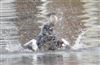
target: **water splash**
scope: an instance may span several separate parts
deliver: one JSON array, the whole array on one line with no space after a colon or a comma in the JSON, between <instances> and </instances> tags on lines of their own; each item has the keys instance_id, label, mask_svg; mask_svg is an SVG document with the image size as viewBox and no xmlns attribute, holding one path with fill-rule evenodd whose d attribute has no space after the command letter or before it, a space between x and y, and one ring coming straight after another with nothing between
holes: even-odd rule
<instances>
[{"instance_id":1,"label":"water splash","mask_svg":"<svg viewBox=\"0 0 100 65\"><path fill-rule=\"evenodd\" d=\"M21 45L19 44L14 44L10 43L6 45L5 49L9 52L14 52L20 50L21 50Z\"/></svg>"},{"instance_id":2,"label":"water splash","mask_svg":"<svg viewBox=\"0 0 100 65\"><path fill-rule=\"evenodd\" d=\"M65 43L63 44L61 45L63 46L68 46L66 45L70 46L70 43L63 38L61 40Z\"/></svg>"},{"instance_id":3,"label":"water splash","mask_svg":"<svg viewBox=\"0 0 100 65\"><path fill-rule=\"evenodd\" d=\"M82 48L86 48L87 47L83 42L82 44L82 40L81 42L83 35L89 30L85 31L82 31L82 33L78 35L78 37L75 42L75 43L72 47L73 51L74 50Z\"/></svg>"},{"instance_id":4,"label":"water splash","mask_svg":"<svg viewBox=\"0 0 100 65\"><path fill-rule=\"evenodd\" d=\"M33 39L31 40L23 45L25 46L24 47L31 49L29 50L37 51L38 50L37 41L37 40Z\"/></svg>"},{"instance_id":5,"label":"water splash","mask_svg":"<svg viewBox=\"0 0 100 65\"><path fill-rule=\"evenodd\" d=\"M100 5L99 5L100 1L98 0L79 0L84 3L86 4L83 4L84 9L83 13L86 13L83 15L79 17L85 17L83 18L88 17L88 19L85 19L81 21L86 23L85 24L85 25L89 30L84 37L86 37L83 39L84 43L86 43L88 45L92 47L95 46L99 46L100 42L99 39L100 41L99 37L100 39L99 35L100 36L99 34L100 30L100 17L99 19L100 15L99 13L100 9L100 7L99 9ZM94 43L95 43L95 44L94 45Z\"/></svg>"},{"instance_id":6,"label":"water splash","mask_svg":"<svg viewBox=\"0 0 100 65\"><path fill-rule=\"evenodd\" d=\"M96 24L97 23L99 22L99 19L97 15L99 10L99 8L95 5L98 4L99 0L81 0L79 1L86 3L82 6L84 7L83 13L86 13L83 15L78 17L84 17L82 18L88 17L88 19L81 20L83 21L81 22L85 22L85 26L87 27L87 30L82 32L78 37L76 41L75 40L75 45L71 48L73 49L77 49L91 47L97 46L99 45L95 45L98 44L100 42L99 39L98 35L99 36L98 32L100 28L99 27L100 25ZM96 44L94 44L95 42ZM93 33L95 34L92 34ZM96 37L98 38L95 38Z\"/></svg>"}]
</instances>

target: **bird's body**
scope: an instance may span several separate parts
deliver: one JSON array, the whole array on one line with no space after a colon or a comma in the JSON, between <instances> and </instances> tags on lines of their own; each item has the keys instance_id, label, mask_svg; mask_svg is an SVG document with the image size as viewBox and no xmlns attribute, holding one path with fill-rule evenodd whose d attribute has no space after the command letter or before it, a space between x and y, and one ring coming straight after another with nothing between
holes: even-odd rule
<instances>
[{"instance_id":1,"label":"bird's body","mask_svg":"<svg viewBox=\"0 0 100 65\"><path fill-rule=\"evenodd\" d=\"M60 49L63 43L63 41L57 39L56 35L54 34L53 29L54 24L52 23L48 23L46 24L45 24L41 30L41 31L37 37L36 41L35 39L30 40L28 43L24 44L24 47L27 47L28 49L37 51L38 48L40 51L54 50L58 49L59 47Z\"/></svg>"},{"instance_id":2,"label":"bird's body","mask_svg":"<svg viewBox=\"0 0 100 65\"><path fill-rule=\"evenodd\" d=\"M57 39L55 35L54 34L53 30L54 24L50 22L50 23L45 24L41 30L41 31L37 38L37 43L40 50L55 50L56 48L57 43Z\"/></svg>"}]
</instances>

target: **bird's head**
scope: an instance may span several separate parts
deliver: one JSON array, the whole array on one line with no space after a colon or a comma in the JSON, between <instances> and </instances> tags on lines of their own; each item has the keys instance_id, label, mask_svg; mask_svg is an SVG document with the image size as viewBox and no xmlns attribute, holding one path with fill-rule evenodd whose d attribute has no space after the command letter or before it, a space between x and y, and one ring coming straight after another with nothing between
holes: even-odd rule
<instances>
[{"instance_id":1,"label":"bird's head","mask_svg":"<svg viewBox=\"0 0 100 65\"><path fill-rule=\"evenodd\" d=\"M49 22L56 24L58 22L58 18L55 12L52 12L46 15L48 18Z\"/></svg>"}]
</instances>

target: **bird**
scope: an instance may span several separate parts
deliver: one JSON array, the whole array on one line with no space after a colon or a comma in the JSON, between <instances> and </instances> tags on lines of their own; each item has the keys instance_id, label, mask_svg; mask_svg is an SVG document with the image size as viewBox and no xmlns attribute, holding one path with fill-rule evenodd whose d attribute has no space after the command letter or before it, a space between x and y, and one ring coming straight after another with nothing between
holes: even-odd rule
<instances>
[{"instance_id":1,"label":"bird","mask_svg":"<svg viewBox=\"0 0 100 65\"><path fill-rule=\"evenodd\" d=\"M44 50L42 51L49 50L55 50L62 47L63 46L64 47L68 45L69 46L68 42L65 41L65 39L58 40L57 36L55 35L53 29L54 31L54 24L56 24L52 22L55 20L52 20L53 16L54 14L55 16L55 13L51 13L47 15L50 19L50 21L49 21L46 23L45 23L41 29L40 33L37 35L36 39L33 39L28 42L29 43L24 44L24 47L29 49L33 51L42 50L40 51ZM49 20L49 19L48 18L48 20Z\"/></svg>"}]
</instances>

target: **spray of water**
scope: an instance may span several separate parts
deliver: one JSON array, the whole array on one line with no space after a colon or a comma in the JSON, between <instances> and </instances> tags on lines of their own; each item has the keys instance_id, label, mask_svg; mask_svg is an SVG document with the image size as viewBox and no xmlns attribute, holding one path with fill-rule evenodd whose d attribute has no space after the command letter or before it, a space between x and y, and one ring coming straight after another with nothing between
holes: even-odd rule
<instances>
[{"instance_id":1,"label":"spray of water","mask_svg":"<svg viewBox=\"0 0 100 65\"><path fill-rule=\"evenodd\" d=\"M84 43L83 44L81 40L83 36L88 30L86 31L82 31L82 33L78 35L78 37L75 42L75 43L72 47L73 51L74 50L82 48L86 48L87 47Z\"/></svg>"},{"instance_id":2,"label":"spray of water","mask_svg":"<svg viewBox=\"0 0 100 65\"><path fill-rule=\"evenodd\" d=\"M99 15L100 17L99 13L100 9L99 6L100 8L99 4L99 0L79 0L84 3L86 3L82 5L84 9L83 12L84 13L86 13L80 17L85 17L83 18L88 17L88 19L85 19L81 21L86 23L84 24L89 30L89 31L86 35L84 41L85 43L86 41L86 45L87 43L90 47L99 46L100 40L99 42L100 39L99 38L100 24L99 25L100 20Z\"/></svg>"}]
</instances>

